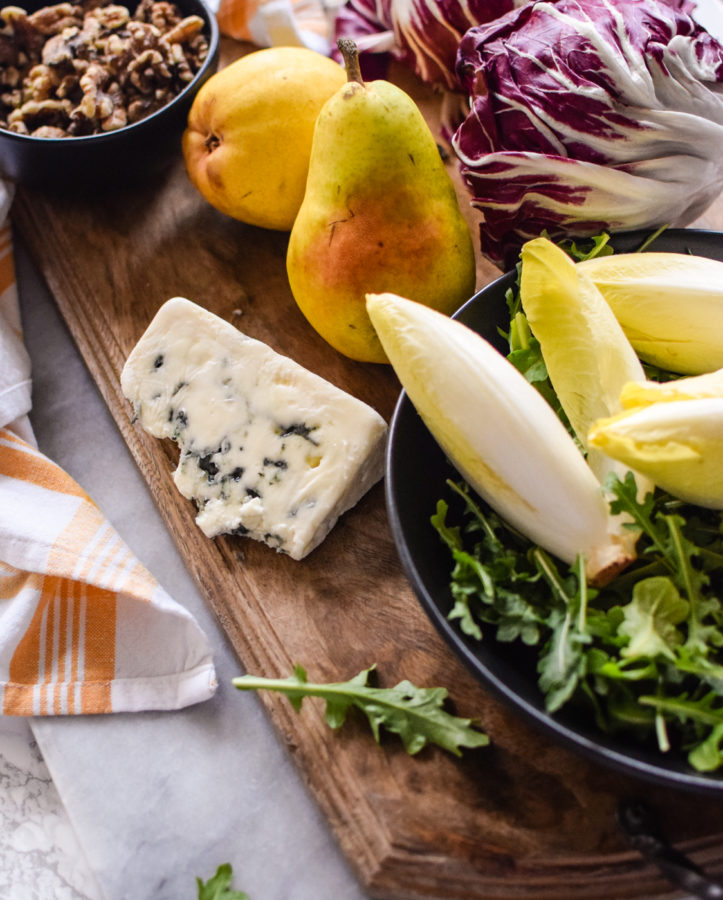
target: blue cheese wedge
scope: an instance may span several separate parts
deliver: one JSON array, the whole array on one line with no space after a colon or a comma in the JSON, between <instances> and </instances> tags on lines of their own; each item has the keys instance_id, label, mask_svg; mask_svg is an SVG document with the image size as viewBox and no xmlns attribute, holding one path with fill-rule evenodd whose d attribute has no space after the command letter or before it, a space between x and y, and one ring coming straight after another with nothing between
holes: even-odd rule
<instances>
[{"instance_id":1,"label":"blue cheese wedge","mask_svg":"<svg viewBox=\"0 0 723 900\"><path fill-rule=\"evenodd\" d=\"M170 438L178 443L181 455L173 478L181 494L197 503L197 525L210 539L223 533L249 536L299 560L323 541L341 514L352 507L382 477L387 426L383 418L369 406L189 300L176 297L164 303L127 359L121 377L122 392L133 405L136 419L154 437Z\"/></svg>"}]
</instances>

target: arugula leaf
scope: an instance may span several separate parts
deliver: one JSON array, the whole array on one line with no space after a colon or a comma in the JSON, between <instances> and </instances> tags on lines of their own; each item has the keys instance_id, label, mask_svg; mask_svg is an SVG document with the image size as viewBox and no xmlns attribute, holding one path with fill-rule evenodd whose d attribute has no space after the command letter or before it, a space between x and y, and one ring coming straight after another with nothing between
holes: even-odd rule
<instances>
[{"instance_id":1,"label":"arugula leaf","mask_svg":"<svg viewBox=\"0 0 723 900\"><path fill-rule=\"evenodd\" d=\"M601 590L593 590L586 582L582 564L567 568L512 530L464 484L450 484L455 495L464 499L461 522L452 521L450 507L441 499L432 521L452 555L451 590L455 602L449 616L459 620L466 633L483 639L490 626L498 639L520 640L537 647L537 679L547 710L553 713L569 703L588 707L600 728L612 731L626 730L640 737L650 736L662 751L687 748L690 765L709 767L722 742L715 729L723 720L723 609L719 595L723 587L723 515L683 504L660 491L639 501L633 476L621 481L613 477L607 483L613 514L628 516L629 526L639 532L639 563ZM700 701L707 691L722 702Z\"/></svg>"},{"instance_id":2,"label":"arugula leaf","mask_svg":"<svg viewBox=\"0 0 723 900\"><path fill-rule=\"evenodd\" d=\"M705 566L715 569L718 565L715 555L705 555L702 566L696 566L694 561L703 557L701 550L686 534L687 522L681 515L665 511L659 498L657 505L653 495L648 495L642 505L637 501L635 481L632 473L628 472L623 483L613 476L604 485L615 497L611 504L611 511L616 514L626 513L649 539L650 545L644 549L644 553L657 555L671 573L674 583L683 593L689 605L685 646L690 656L706 659L714 648L723 646L723 607L718 597L705 592L711 581ZM694 519L694 533L701 534ZM720 526L717 533L720 539Z\"/></svg>"},{"instance_id":3,"label":"arugula leaf","mask_svg":"<svg viewBox=\"0 0 723 900\"><path fill-rule=\"evenodd\" d=\"M635 252L642 252L656 240L660 235L666 231L669 226L666 224L660 227L646 237L638 247Z\"/></svg>"},{"instance_id":4,"label":"arugula leaf","mask_svg":"<svg viewBox=\"0 0 723 900\"><path fill-rule=\"evenodd\" d=\"M723 513L686 504L659 490L639 500L632 472L622 481L612 474L604 486L612 514L620 517L637 535L638 561L598 592L587 585L581 562L567 568L512 529L463 483L446 482L456 499L454 508L442 498L431 521L451 555L450 587L453 603L448 616L470 637L483 641L490 630L498 641L518 641L536 648L537 679L547 710L554 713L567 703L586 708L600 728L610 731L626 730L637 738L656 741L661 752L686 751L691 766L705 772L723 765ZM522 267L518 261L515 284L506 293L510 330L498 330L509 346L508 358L552 406L570 433L575 437L551 384L540 347L522 310L519 287ZM560 246L576 261L614 253L606 233L591 239L561 241ZM662 382L679 376L648 366L646 376ZM664 228L648 236L638 250L644 250Z\"/></svg>"},{"instance_id":5,"label":"arugula leaf","mask_svg":"<svg viewBox=\"0 0 723 900\"><path fill-rule=\"evenodd\" d=\"M545 695L547 711L553 712L558 709L573 695L579 680L585 673L585 662L583 646L591 641L585 630L585 616L587 585L584 575L584 561L580 558L577 562L577 577L569 577L566 584L561 578L558 571L547 554L535 547L533 554L537 564L551 588L552 595L560 601L561 605L553 608L546 622L550 630L550 637L539 659L538 666L540 688Z\"/></svg>"},{"instance_id":6,"label":"arugula leaf","mask_svg":"<svg viewBox=\"0 0 723 900\"><path fill-rule=\"evenodd\" d=\"M588 238L583 239L583 244L580 244L573 239L560 240L559 245L575 262L579 262L601 256L613 255L614 251L613 247L609 243L610 239L610 235L603 231L601 234ZM650 239L651 242L657 234Z\"/></svg>"},{"instance_id":7,"label":"arugula leaf","mask_svg":"<svg viewBox=\"0 0 723 900\"><path fill-rule=\"evenodd\" d=\"M248 895L246 893L230 889L232 878L232 867L228 862L219 866L214 876L204 883L200 878L196 878L198 889L198 900L249 900Z\"/></svg>"},{"instance_id":8,"label":"arugula leaf","mask_svg":"<svg viewBox=\"0 0 723 900\"><path fill-rule=\"evenodd\" d=\"M640 703L654 708L658 714L677 719L689 726L687 734L689 746L688 760L693 767L700 771L713 771L723 766L723 706L719 692L712 691L701 697L691 697L686 694L675 697L641 696Z\"/></svg>"},{"instance_id":9,"label":"arugula leaf","mask_svg":"<svg viewBox=\"0 0 723 900\"><path fill-rule=\"evenodd\" d=\"M399 735L407 752L412 756L429 744L435 744L460 757L462 747L471 748L486 746L489 742L487 735L472 727L472 720L454 716L444 711L442 706L449 693L444 687L420 688L405 680L391 688L377 688L368 684L368 679L375 666L363 670L347 682L320 684L309 683L304 667L297 664L294 668L294 674L285 679L275 679L246 675L233 679L232 684L240 690L272 690L286 694L294 709L298 712L305 697L320 697L326 701L325 718L330 727L337 730L345 721L350 707L357 707L366 715L375 738L379 743L381 726Z\"/></svg>"},{"instance_id":10,"label":"arugula leaf","mask_svg":"<svg viewBox=\"0 0 723 900\"><path fill-rule=\"evenodd\" d=\"M689 761L694 768L704 772L717 770L723 763L723 749L721 745L723 741L723 723L715 725L707 738L690 751L688 757Z\"/></svg>"},{"instance_id":11,"label":"arugula leaf","mask_svg":"<svg viewBox=\"0 0 723 900\"><path fill-rule=\"evenodd\" d=\"M654 495L650 493L646 494L641 504L638 498L638 487L633 473L628 470L623 481L613 474L607 478L603 488L611 495L610 508L612 513L618 515L628 515L632 521L628 527L641 531L647 535L659 553L664 553L664 543L653 526L653 519L655 512L655 504Z\"/></svg>"},{"instance_id":12,"label":"arugula leaf","mask_svg":"<svg viewBox=\"0 0 723 900\"><path fill-rule=\"evenodd\" d=\"M451 551L455 564L452 574L452 592L455 603L449 615L450 620L458 619L462 632L480 640L483 633L472 615L470 607L470 598L481 592L485 596L491 593L491 580L486 570L479 560L462 549L462 543L458 528L447 528L446 521L448 505L440 499L437 506L437 514L430 519L440 535Z\"/></svg>"},{"instance_id":13,"label":"arugula leaf","mask_svg":"<svg viewBox=\"0 0 723 900\"><path fill-rule=\"evenodd\" d=\"M676 626L685 621L688 615L690 606L682 597L670 579L662 576L643 579L634 585L632 601L623 608L624 619L617 630L620 634L629 638L631 642L621 650L623 657L647 657L652 659L660 655L675 660L675 648L684 642L684 636Z\"/></svg>"},{"instance_id":14,"label":"arugula leaf","mask_svg":"<svg viewBox=\"0 0 723 900\"><path fill-rule=\"evenodd\" d=\"M476 539L470 551L463 548L460 529L446 527L448 505L441 500L431 521L450 548L455 565L451 575L451 590L455 602L449 618L459 620L462 631L480 640L482 635L478 622L496 626L496 640L508 642L518 639L528 645L538 644L549 610L539 569L531 558L520 555L516 548L518 544L527 547L527 541L490 510L483 511L472 497L468 486L448 480L447 485L463 499L469 518L463 533Z\"/></svg>"}]
</instances>

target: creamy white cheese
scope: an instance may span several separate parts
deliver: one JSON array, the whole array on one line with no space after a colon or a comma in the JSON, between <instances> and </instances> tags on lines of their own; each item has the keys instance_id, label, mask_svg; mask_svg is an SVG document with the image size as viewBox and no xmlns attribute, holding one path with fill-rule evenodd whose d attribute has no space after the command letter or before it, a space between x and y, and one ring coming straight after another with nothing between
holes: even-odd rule
<instances>
[{"instance_id":1,"label":"creamy white cheese","mask_svg":"<svg viewBox=\"0 0 723 900\"><path fill-rule=\"evenodd\" d=\"M179 444L180 456L174 480L182 495L198 504L197 524L209 538L223 533L240 534L259 540L299 560L320 544L342 513L352 507L383 474L386 422L374 409L189 300L174 297L162 306L126 361L121 377L122 392L133 405L136 420L156 438L171 438Z\"/></svg>"}]
</instances>

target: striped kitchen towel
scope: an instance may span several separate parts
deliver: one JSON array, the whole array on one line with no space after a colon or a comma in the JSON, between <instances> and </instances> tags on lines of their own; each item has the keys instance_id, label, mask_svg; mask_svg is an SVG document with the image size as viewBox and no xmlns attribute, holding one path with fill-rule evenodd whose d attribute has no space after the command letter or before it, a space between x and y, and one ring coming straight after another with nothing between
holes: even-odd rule
<instances>
[{"instance_id":1,"label":"striped kitchen towel","mask_svg":"<svg viewBox=\"0 0 723 900\"><path fill-rule=\"evenodd\" d=\"M217 681L209 642L190 613L169 597L131 552L83 488L37 449L27 415L31 401L30 361L22 342L9 227L0 229L0 714L24 716L95 713L180 708L212 697ZM0 182L0 216L9 203L7 191Z\"/></svg>"},{"instance_id":2,"label":"striped kitchen towel","mask_svg":"<svg viewBox=\"0 0 723 900\"><path fill-rule=\"evenodd\" d=\"M337 8L344 0L217 0L217 19L221 32L234 38L252 43L259 47L280 46L304 46L326 55L330 54L334 19Z\"/></svg>"}]
</instances>

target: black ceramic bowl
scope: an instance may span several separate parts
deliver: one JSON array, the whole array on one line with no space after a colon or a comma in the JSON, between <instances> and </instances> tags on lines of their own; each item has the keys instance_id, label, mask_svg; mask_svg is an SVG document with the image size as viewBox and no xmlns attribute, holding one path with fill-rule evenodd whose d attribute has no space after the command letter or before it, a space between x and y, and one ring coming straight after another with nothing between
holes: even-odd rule
<instances>
[{"instance_id":1,"label":"black ceramic bowl","mask_svg":"<svg viewBox=\"0 0 723 900\"><path fill-rule=\"evenodd\" d=\"M450 554L429 522L439 499L445 497L453 508L445 478L459 478L424 425L405 393L401 394L391 422L387 455L386 498L391 527L404 570L426 613L451 648L488 689L554 738L606 765L666 786L723 794L723 774L703 774L691 769L684 757L660 753L655 747L636 744L631 738L608 735L598 730L593 722L565 708L553 716L546 712L535 672L536 654L518 644L500 644L492 637L478 641L465 635L447 616L453 605L449 582L451 570ZM517 276L513 270L497 279L470 300L454 315L506 353L505 342L498 336L497 327L507 328L505 294ZM723 234L691 230L670 230L658 238L649 249L691 253L723 260ZM619 236L613 241L618 251L631 250L639 246L644 235Z\"/></svg>"},{"instance_id":2,"label":"black ceramic bowl","mask_svg":"<svg viewBox=\"0 0 723 900\"><path fill-rule=\"evenodd\" d=\"M205 22L204 32L209 44L208 55L192 81L164 107L140 121L109 132L77 137L43 138L17 134L0 128L0 176L28 187L65 191L103 186L122 189L160 170L179 155L182 135L193 99L202 85L217 69L219 50L219 33L215 16L203 0L173 0L183 15L199 15ZM18 4L28 12L53 4L54 0L27 0ZM133 12L139 0L118 0Z\"/></svg>"}]
</instances>

